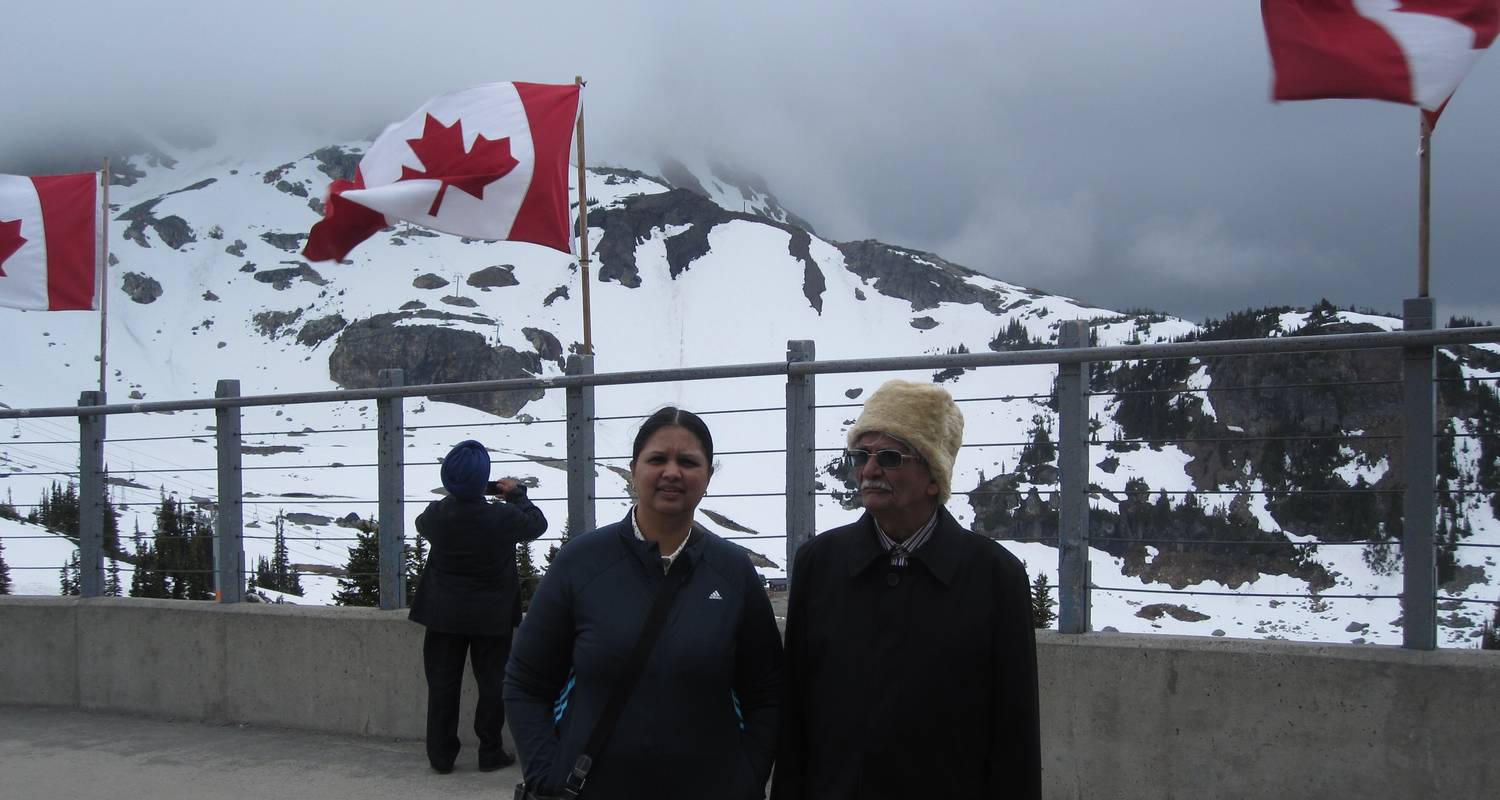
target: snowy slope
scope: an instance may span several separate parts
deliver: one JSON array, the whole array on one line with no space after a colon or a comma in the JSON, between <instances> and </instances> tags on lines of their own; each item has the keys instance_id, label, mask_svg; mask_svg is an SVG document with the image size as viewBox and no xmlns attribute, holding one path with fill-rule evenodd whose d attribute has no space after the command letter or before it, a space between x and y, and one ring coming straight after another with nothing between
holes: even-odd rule
<instances>
[{"instance_id":1,"label":"snowy slope","mask_svg":"<svg viewBox=\"0 0 1500 800\"><path fill-rule=\"evenodd\" d=\"M353 252L350 263L305 265L297 253L328 180L329 153L293 160L220 148L171 152L175 165L134 163L145 174L134 185L112 187L117 218L147 203L146 225L111 222L109 400L211 397L218 379L239 379L243 395L335 389L328 363L339 337L298 342L308 323L338 316L348 324L413 303L450 315L438 320L410 316L396 324L439 326L480 335L491 344L534 353L524 329L550 331L566 349L582 338L577 265L569 255L522 244L472 242L402 226L379 234ZM665 224L635 239L638 287L611 280L591 285L596 372L784 360L788 339L813 339L821 359L984 351L997 333L1016 320L1032 338L1050 342L1064 319L1113 318L1094 327L1101 345L1171 340L1197 328L1172 317L1149 323L968 272L960 279L988 304L944 301L928 307L882 293L879 282L856 275L837 244L812 236L807 252L826 282L816 309L804 290L806 263L788 253L794 236L770 194L741 190L694 164L704 189L735 217L711 227L707 251L673 277L668 240L691 226ZM375 444L373 403L251 408L244 411L247 563L267 554L277 513L300 514L287 527L292 558L297 563L343 565L353 532L335 519L375 514ZM667 403L710 412L720 463L704 508L748 530L739 541L782 565L784 509L779 497L749 496L785 491L782 456L736 452L777 449L784 443L779 410L784 401L784 380L760 378L606 387L597 392L598 520L611 521L628 508L621 471L638 418ZM1397 602L1141 594L1100 591L1095 594L1094 625L1122 630L1390 643L1400 641ZM497 472L535 480L533 494L560 533L565 516L563 396L552 391L510 420L447 402L407 400L407 519L437 494L437 461L453 442L473 436L492 447ZM214 498L213 413L110 416L105 460L120 484L111 493L127 510L120 529L149 528L163 492L189 500ZM11 344L0 383L0 402L14 408L70 405L97 381L97 315L0 311ZM965 409L968 442L957 463L953 488L960 493L1015 464L1036 416L1052 417L1045 403L1056 370L1037 366L969 371L946 384ZM76 463L76 424L67 418L0 421L0 486L21 511ZM818 376L820 464L831 461L864 396L893 374ZM1115 455L1096 446L1091 463L1116 455L1118 471L1092 479L1116 492L1134 475L1157 487L1187 488L1188 454L1170 446ZM1324 546L1314 558L1340 577L1332 593L1396 594L1401 578L1372 574L1355 547ZM667 182L603 171L589 173L590 210L623 209L632 197L665 193ZM7 563L61 564L72 550L57 541L5 539ZM1097 586L1168 590L1125 575L1120 560L1096 550L1092 577ZM1197 585L1194 590L1307 594L1305 581L1269 575L1245 586ZM1056 585L1056 550L1040 543L1007 545ZM1486 570L1470 596L1494 594L1494 550L1466 549L1462 562ZM1141 618L1135 612L1154 602L1181 604L1208 616L1203 621ZM1444 642L1463 645L1488 608L1465 606ZM516 285L482 288L466 284L469 275L495 265L509 267ZM1474 498L1475 542L1500 543L1500 526ZM148 303L133 301L124 288L128 272L160 284L160 296ZM853 518L833 497L819 496L818 523L824 529ZM326 602L336 588L332 579L303 575L309 602ZM57 573L20 585L16 591L56 592ZM1092 407L1111 434L1111 399L1095 396ZM1306 323L1307 314L1287 313L1281 323L1287 333ZM973 508L959 500L950 507L961 522L973 522ZM597 279L603 228L590 229ZM1349 320L1395 327L1389 318L1348 313ZM263 313L280 311L289 322L268 330ZM430 274L447 284L423 290L413 283ZM539 375L560 374L558 363L543 357ZM1277 530L1266 509L1251 507L1266 529ZM1 522L0 537L34 528ZM931 371L900 376L931 381Z\"/></svg>"}]
</instances>

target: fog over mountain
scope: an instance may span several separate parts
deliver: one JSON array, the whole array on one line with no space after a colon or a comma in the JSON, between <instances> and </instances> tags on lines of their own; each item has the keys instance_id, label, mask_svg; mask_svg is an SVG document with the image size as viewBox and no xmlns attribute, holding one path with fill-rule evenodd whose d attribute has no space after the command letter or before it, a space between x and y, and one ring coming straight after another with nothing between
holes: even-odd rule
<instances>
[{"instance_id":1,"label":"fog over mountain","mask_svg":"<svg viewBox=\"0 0 1500 800\"><path fill-rule=\"evenodd\" d=\"M936 6L875 2L708 4L695 2L532 4L423 3L212 3L148 0L128 4L21 0L6 4L0 74L8 75L0 127L0 172L88 169L127 132L145 129L179 144L217 142L247 156L273 143L282 155L370 135L438 93L494 80L564 82L585 75L590 163L642 166L663 152L686 161L705 156L763 176L779 198L823 235L842 242L870 238L931 252L990 275L1116 308L1149 307L1197 320L1252 306L1307 303L1315 296L1391 313L1416 292L1416 110L1371 101L1268 102L1270 71L1257 4L1160 0L1146 8L1118 3L954 2ZM1433 292L1442 318L1457 314L1500 321L1494 188L1500 175L1500 59L1489 53L1470 75L1445 113L1434 144Z\"/></svg>"}]
</instances>

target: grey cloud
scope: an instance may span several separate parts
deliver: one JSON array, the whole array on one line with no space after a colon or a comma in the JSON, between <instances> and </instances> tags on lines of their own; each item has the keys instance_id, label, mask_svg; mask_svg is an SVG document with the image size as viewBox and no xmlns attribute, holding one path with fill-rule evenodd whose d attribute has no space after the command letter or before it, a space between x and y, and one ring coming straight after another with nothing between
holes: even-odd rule
<instances>
[{"instance_id":1,"label":"grey cloud","mask_svg":"<svg viewBox=\"0 0 1500 800\"><path fill-rule=\"evenodd\" d=\"M1270 70L1257 3L1157 0L1149 4L971 0L927 4L841 0L725 4L669 0L648 3L302 2L267 0L253 4L150 0L128 3L20 0L6 4L7 47L0 49L0 74L10 75L0 125L0 172L38 155L76 157L79 170L97 162L98 143L134 127L197 131L277 129L259 139L290 149L370 135L440 92L494 80L567 81L584 74L590 162L630 164L651 153L705 152L763 175L784 204L836 239L876 238L938 253L1005 279L1115 307L1148 305L1196 319L1265 303L1310 304L1320 298L1393 311L1415 291L1416 110L1369 101L1268 102ZM1495 278L1500 242L1493 188L1500 180L1500 54L1480 60L1444 116L1435 147L1433 289L1440 305L1500 319ZM1201 275L1246 275L1246 280L1194 280Z\"/></svg>"}]
</instances>

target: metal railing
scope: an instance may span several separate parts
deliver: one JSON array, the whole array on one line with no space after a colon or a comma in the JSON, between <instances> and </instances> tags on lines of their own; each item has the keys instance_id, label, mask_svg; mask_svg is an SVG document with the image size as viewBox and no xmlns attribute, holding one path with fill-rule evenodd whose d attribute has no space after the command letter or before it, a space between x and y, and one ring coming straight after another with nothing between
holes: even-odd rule
<instances>
[{"instance_id":1,"label":"metal railing","mask_svg":"<svg viewBox=\"0 0 1500 800\"><path fill-rule=\"evenodd\" d=\"M1431 300L1407 301L1405 331L1090 347L1088 321L1064 321L1056 349L817 361L812 341L789 341L786 361L595 374L591 356L571 356L563 376L407 386L400 370L382 370L375 388L241 396L237 380L220 381L212 399L106 404L97 392L83 392L76 407L0 409L0 420L75 417L79 424L80 594L97 597L103 585L104 447L106 420L112 415L205 410L215 413L217 503L214 569L221 603L242 601L245 587L242 411L252 407L374 400L375 426L376 439L378 499L375 503L380 547L380 607L399 608L404 599L405 483L402 449L405 398L540 389L565 391L566 415L558 421L566 426L568 530L594 529L597 495L594 466L605 459L595 453L596 414L595 389L608 386L784 376L785 407L747 409L784 414L785 449L744 450L745 454L784 454L786 567L790 574L795 551L816 533L818 452L842 449L817 445L817 410L859 406L858 402L817 406L817 375L1056 364L1058 373L1052 397L1057 403L1058 537L1058 627L1065 634L1090 631L1091 591L1116 589L1093 585L1089 571L1090 544L1108 537L1090 537L1090 362L1291 354L1400 348L1404 426L1403 629L1405 648L1434 649L1439 598L1435 563L1435 347L1500 342L1500 326L1432 330ZM961 402L1014 399L1018 397L960 398ZM1018 445L1022 442L985 442L975 446Z\"/></svg>"}]
</instances>

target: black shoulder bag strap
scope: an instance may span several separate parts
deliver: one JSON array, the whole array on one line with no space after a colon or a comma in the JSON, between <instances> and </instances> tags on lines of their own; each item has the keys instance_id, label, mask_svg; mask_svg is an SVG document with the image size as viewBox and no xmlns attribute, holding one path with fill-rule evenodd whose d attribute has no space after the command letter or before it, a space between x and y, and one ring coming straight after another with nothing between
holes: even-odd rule
<instances>
[{"instance_id":1,"label":"black shoulder bag strap","mask_svg":"<svg viewBox=\"0 0 1500 800\"><path fill-rule=\"evenodd\" d=\"M692 564L685 559L680 563L675 561L657 589L655 600L630 658L615 685L607 703L584 748L575 761L573 768L561 790L564 797L572 799L578 797L584 786L594 761L606 746L626 702L643 670L644 663L663 627L673 599L679 588L687 582L691 573Z\"/></svg>"}]
</instances>

